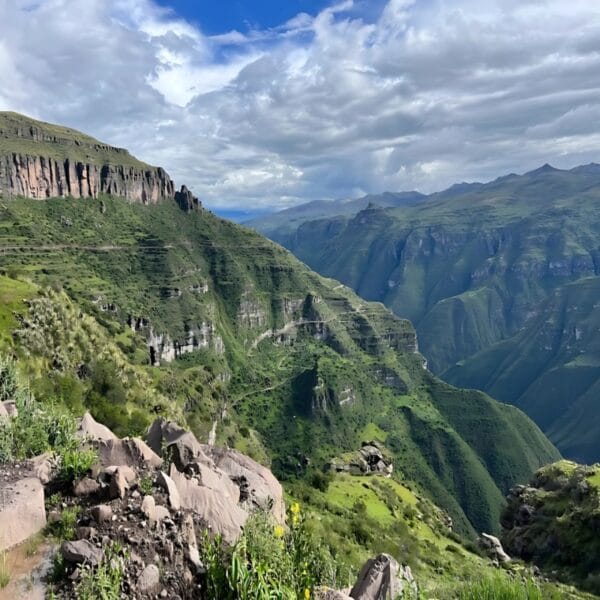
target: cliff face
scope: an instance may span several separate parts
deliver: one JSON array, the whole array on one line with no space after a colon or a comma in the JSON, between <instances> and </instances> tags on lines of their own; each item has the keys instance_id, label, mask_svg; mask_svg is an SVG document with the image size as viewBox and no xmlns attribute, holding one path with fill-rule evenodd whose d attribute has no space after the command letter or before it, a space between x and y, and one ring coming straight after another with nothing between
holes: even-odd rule
<instances>
[{"instance_id":1,"label":"cliff face","mask_svg":"<svg viewBox=\"0 0 600 600\"><path fill-rule=\"evenodd\" d=\"M95 198L100 194L109 194L146 204L158 202L162 198L175 198L174 183L162 168L150 166L136 159L125 150L107 145L75 131L39 122L11 113L0 113L0 194L9 196L13 195L39 199L54 197Z\"/></svg>"},{"instance_id":2,"label":"cliff face","mask_svg":"<svg viewBox=\"0 0 600 600\"><path fill-rule=\"evenodd\" d=\"M158 202L162 198L174 198L174 185L167 173L161 168L138 169L132 166L87 164L77 161L68 159L61 161L46 157L13 154L6 156L0 156L0 191L5 195L15 195L38 199L69 196L74 198L97 197L102 193L123 197L129 200L146 204Z\"/></svg>"}]
</instances>

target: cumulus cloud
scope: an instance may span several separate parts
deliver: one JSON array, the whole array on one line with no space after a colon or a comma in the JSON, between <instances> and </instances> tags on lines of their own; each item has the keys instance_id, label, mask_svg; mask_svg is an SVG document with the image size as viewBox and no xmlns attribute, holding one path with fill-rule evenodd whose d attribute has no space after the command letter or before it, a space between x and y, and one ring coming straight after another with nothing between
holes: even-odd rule
<instances>
[{"instance_id":1,"label":"cumulus cloud","mask_svg":"<svg viewBox=\"0 0 600 600\"><path fill-rule=\"evenodd\" d=\"M109 142L127 147L142 159L164 166L179 183L187 183L209 206L247 209L284 206L317 198L335 198L388 190L436 191L457 181L490 179L507 172L527 170L547 161L563 167L600 159L600 8L595 0L385 0L367 14L363 3L348 1L333 3L317 15L301 14L275 28L262 31L229 31L213 37L149 0L0 0L0 107L76 127Z\"/></svg>"}]
</instances>

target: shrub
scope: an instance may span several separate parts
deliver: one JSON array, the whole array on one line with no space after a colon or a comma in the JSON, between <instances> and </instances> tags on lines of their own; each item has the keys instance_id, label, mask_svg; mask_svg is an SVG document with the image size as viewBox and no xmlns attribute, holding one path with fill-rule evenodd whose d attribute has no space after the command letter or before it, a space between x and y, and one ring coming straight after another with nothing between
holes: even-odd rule
<instances>
[{"instance_id":1,"label":"shrub","mask_svg":"<svg viewBox=\"0 0 600 600\"><path fill-rule=\"evenodd\" d=\"M59 519L49 524L48 531L59 540L66 540L68 541L74 539L76 535L76 528L80 511L80 507L67 507L61 513Z\"/></svg>"},{"instance_id":2,"label":"shrub","mask_svg":"<svg viewBox=\"0 0 600 600\"><path fill-rule=\"evenodd\" d=\"M78 600L120 600L124 571L124 563L127 559L127 555L120 544L114 543L107 547L103 560L98 566L94 568L89 565L82 565L80 579L76 592Z\"/></svg>"},{"instance_id":3,"label":"shrub","mask_svg":"<svg viewBox=\"0 0 600 600\"><path fill-rule=\"evenodd\" d=\"M62 482L68 484L81 477L88 472L97 460L98 456L96 451L92 449L78 449L66 448L60 452L60 466L59 477Z\"/></svg>"},{"instance_id":4,"label":"shrub","mask_svg":"<svg viewBox=\"0 0 600 600\"><path fill-rule=\"evenodd\" d=\"M268 515L260 513L250 518L238 543L231 548L226 548L218 538L211 540L206 536L203 543L203 560L207 568L206 581L208 596L225 600L267 600L273 598L288 600L311 597L315 585L335 585L336 572L334 560L326 549L317 545L309 530L298 504L292 504L288 514L290 526L288 530L279 525L275 525Z\"/></svg>"}]
</instances>

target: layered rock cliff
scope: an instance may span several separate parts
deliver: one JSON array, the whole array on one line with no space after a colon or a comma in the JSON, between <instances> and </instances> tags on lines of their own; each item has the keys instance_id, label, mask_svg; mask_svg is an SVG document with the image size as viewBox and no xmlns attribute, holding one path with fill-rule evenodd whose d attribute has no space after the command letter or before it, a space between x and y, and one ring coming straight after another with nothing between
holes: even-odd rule
<instances>
[{"instance_id":1,"label":"layered rock cliff","mask_svg":"<svg viewBox=\"0 0 600 600\"><path fill-rule=\"evenodd\" d=\"M175 198L174 182L162 168L150 166L136 159L123 149L110 146L72 130L42 123L11 113L0 113L0 194L7 196L21 196L38 199L54 197L95 198L102 194L109 194L145 204L155 203L164 198Z\"/></svg>"}]
</instances>

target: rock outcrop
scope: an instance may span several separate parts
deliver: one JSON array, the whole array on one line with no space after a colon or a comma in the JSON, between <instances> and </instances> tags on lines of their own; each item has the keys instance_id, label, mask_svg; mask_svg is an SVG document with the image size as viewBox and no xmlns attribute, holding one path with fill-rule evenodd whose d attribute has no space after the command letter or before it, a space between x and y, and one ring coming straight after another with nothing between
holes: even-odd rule
<instances>
[{"instance_id":1,"label":"rock outcrop","mask_svg":"<svg viewBox=\"0 0 600 600\"><path fill-rule=\"evenodd\" d=\"M175 192L174 198L182 210L186 212L190 212L194 210L199 210L202 206L202 205L198 198L194 196L190 190L184 185L182 185L180 191Z\"/></svg>"},{"instance_id":2,"label":"rock outcrop","mask_svg":"<svg viewBox=\"0 0 600 600\"><path fill-rule=\"evenodd\" d=\"M21 196L38 199L54 197L96 198L102 193L126 198L131 201L150 204L166 198L175 199L174 185L168 174L161 168L148 165L134 158L127 150L111 146L74 130L41 122L13 113L0 113L0 139L2 146L0 157L0 194L6 196Z\"/></svg>"},{"instance_id":3,"label":"rock outcrop","mask_svg":"<svg viewBox=\"0 0 600 600\"><path fill-rule=\"evenodd\" d=\"M350 593L350 597L356 600L392 600L403 597L406 593L417 594L417 586L410 568L401 566L393 557L387 554L381 554L376 557L367 561L361 570L358 579Z\"/></svg>"},{"instance_id":4,"label":"rock outcrop","mask_svg":"<svg viewBox=\"0 0 600 600\"><path fill-rule=\"evenodd\" d=\"M21 196L37 199L45 199L53 197L96 198L101 194L114 195L145 204L154 204L163 198L174 198L174 184L168 175L162 168L148 166L144 168L116 164L100 164L86 163L72 159L58 160L47 156L20 154L0 155L0 191L3 195Z\"/></svg>"}]
</instances>

